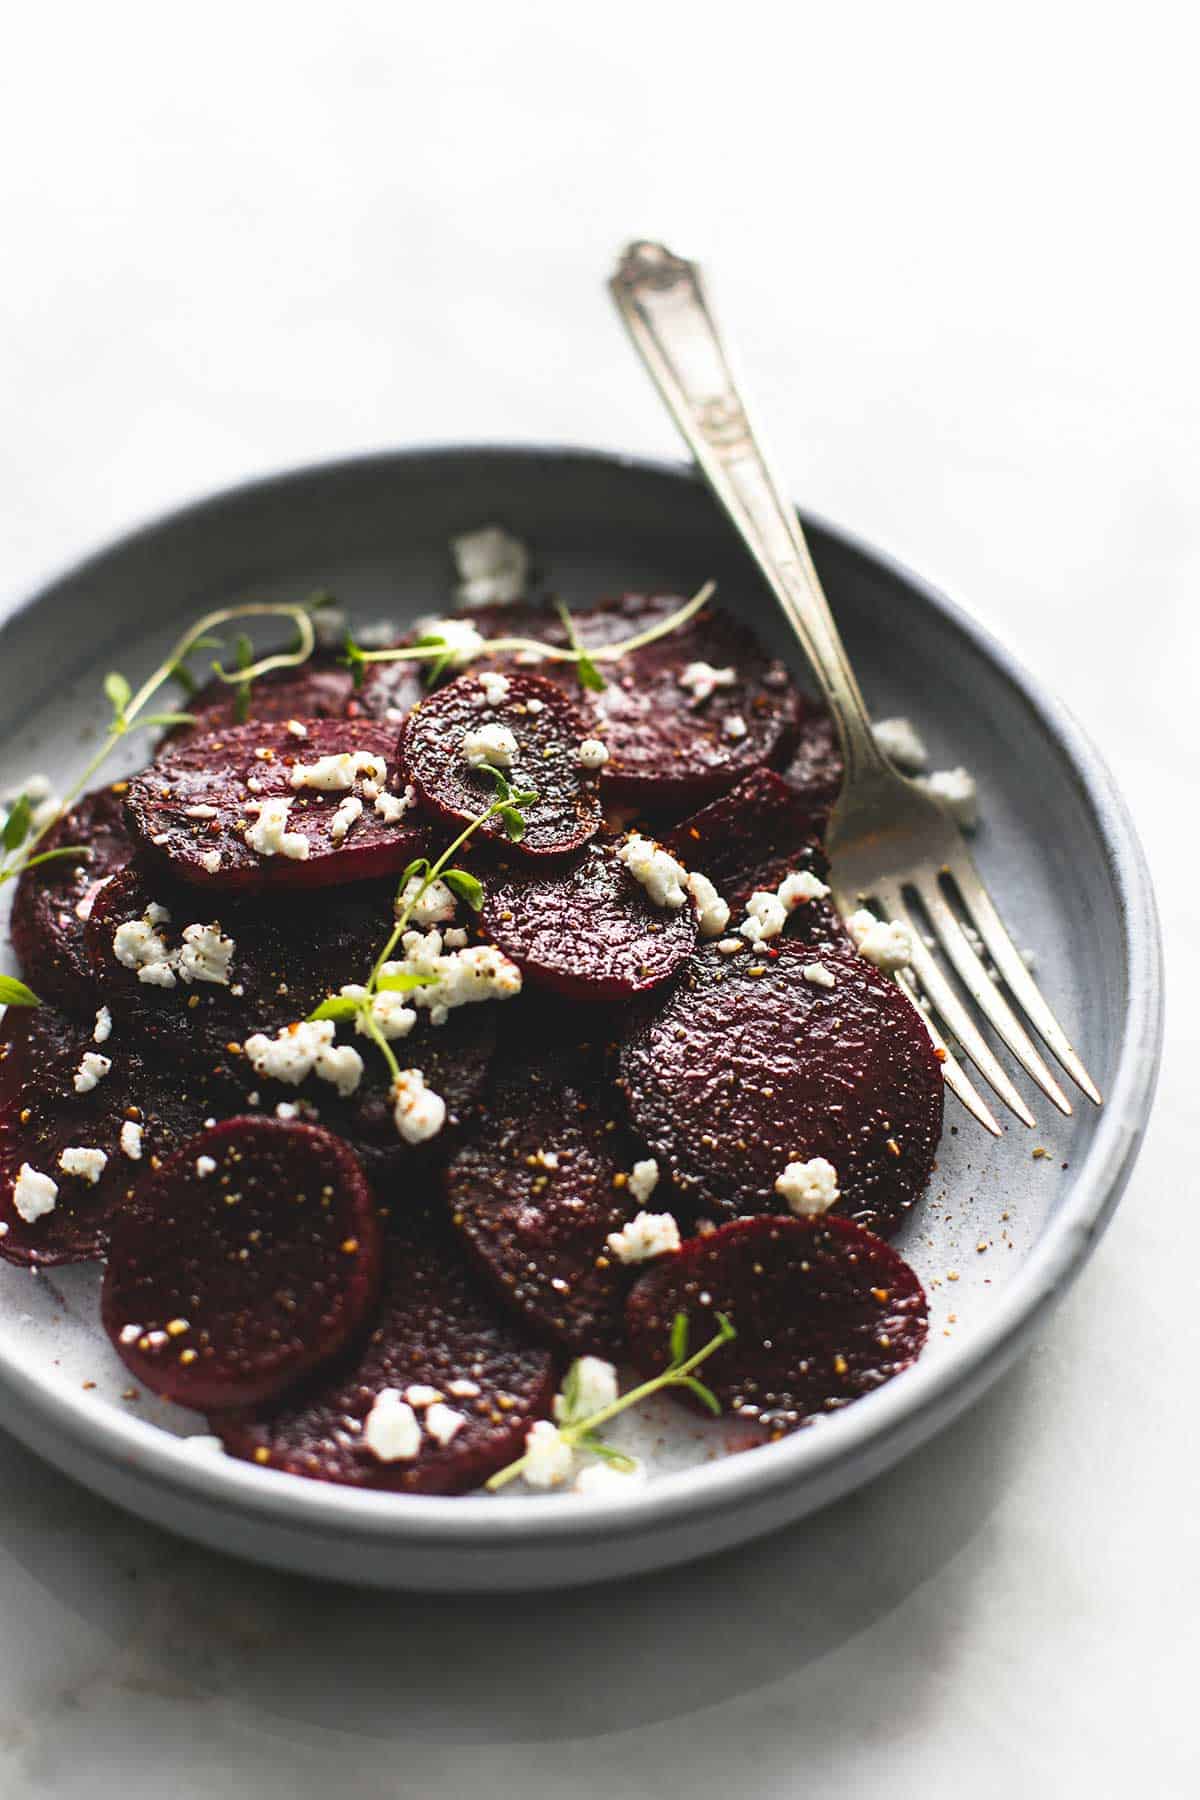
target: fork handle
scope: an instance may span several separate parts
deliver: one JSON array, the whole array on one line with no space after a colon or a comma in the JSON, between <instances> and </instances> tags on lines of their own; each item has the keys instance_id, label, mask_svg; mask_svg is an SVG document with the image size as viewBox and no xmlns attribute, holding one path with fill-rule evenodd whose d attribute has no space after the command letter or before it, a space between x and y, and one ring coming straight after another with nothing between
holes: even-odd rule
<instances>
[{"instance_id":1,"label":"fork handle","mask_svg":"<svg viewBox=\"0 0 1200 1800\"><path fill-rule=\"evenodd\" d=\"M854 777L883 767L863 700L793 507L787 504L749 421L708 303L698 266L674 255L662 244L640 241L628 247L609 285L634 342L695 458L778 599L812 665L841 738L849 788Z\"/></svg>"}]
</instances>

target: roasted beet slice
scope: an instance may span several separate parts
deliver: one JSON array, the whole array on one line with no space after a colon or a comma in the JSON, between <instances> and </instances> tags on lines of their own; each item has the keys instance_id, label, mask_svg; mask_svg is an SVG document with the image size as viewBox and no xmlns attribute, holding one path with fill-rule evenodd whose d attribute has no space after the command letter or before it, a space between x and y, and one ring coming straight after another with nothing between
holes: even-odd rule
<instances>
[{"instance_id":1,"label":"roasted beet slice","mask_svg":"<svg viewBox=\"0 0 1200 1800\"><path fill-rule=\"evenodd\" d=\"M251 720L259 722L345 717L353 691L353 675L331 654L318 652L300 667L272 670L252 683L248 698L242 703L237 687L215 678L184 701L184 710L196 720L196 725L177 725L160 742L158 755L200 732L211 733Z\"/></svg>"},{"instance_id":2,"label":"roasted beet slice","mask_svg":"<svg viewBox=\"0 0 1200 1800\"><path fill-rule=\"evenodd\" d=\"M675 912L654 905L609 846L591 844L567 866L550 869L510 867L488 879L481 925L484 933L521 968L530 981L576 999L613 1002L648 990L669 979L689 956L696 943L696 915L690 903Z\"/></svg>"},{"instance_id":3,"label":"roasted beet slice","mask_svg":"<svg viewBox=\"0 0 1200 1800\"><path fill-rule=\"evenodd\" d=\"M929 1180L942 1124L943 1086L941 1067L919 1016L895 982L843 943L821 945L818 962L835 977L832 989L808 981L801 971L814 960L810 945L783 937L759 950L726 956L714 945L699 952L664 1006L633 1032L621 1053L621 1077L636 1130L687 1197L726 1216L787 1210L774 1185L788 1163L821 1157L834 1165L841 1193L837 1211L886 1234L893 1229Z\"/></svg>"},{"instance_id":4,"label":"roasted beet slice","mask_svg":"<svg viewBox=\"0 0 1200 1800\"><path fill-rule=\"evenodd\" d=\"M460 1151L445 1174L452 1221L486 1279L535 1332L577 1353L614 1354L624 1336L623 1308L633 1272L608 1250L607 1236L622 1229L637 1210L625 1181L634 1157L620 1124L611 1085L561 1076L527 1061L499 1083L486 1109L486 1125L478 1140ZM567 1077L579 1074L570 1058Z\"/></svg>"},{"instance_id":5,"label":"roasted beet slice","mask_svg":"<svg viewBox=\"0 0 1200 1800\"><path fill-rule=\"evenodd\" d=\"M211 1421L230 1453L263 1465L338 1484L411 1493L450 1494L470 1490L522 1454L529 1424L549 1414L559 1370L553 1352L531 1345L469 1274L451 1235L416 1209L388 1233L384 1287L373 1331L358 1357L268 1411L219 1415ZM404 1406L410 1406L412 1421L396 1419ZM402 1396L414 1388L411 1404ZM442 1397L431 1402L430 1388Z\"/></svg>"},{"instance_id":6,"label":"roasted beet slice","mask_svg":"<svg viewBox=\"0 0 1200 1800\"><path fill-rule=\"evenodd\" d=\"M43 999L52 999L73 1012L84 1013L95 1004L94 983L84 944L85 922L100 886L128 862L133 848L124 817L125 782L87 793L46 835L37 847L39 853L75 844L85 847L78 858L57 859L27 870L18 881L11 919L11 939L27 979Z\"/></svg>"},{"instance_id":7,"label":"roasted beet slice","mask_svg":"<svg viewBox=\"0 0 1200 1800\"><path fill-rule=\"evenodd\" d=\"M630 1296L627 1311L630 1350L636 1364L647 1376L659 1373L669 1360L672 1323L677 1313L687 1313L693 1349L708 1341L717 1311L730 1317L737 1338L714 1353L702 1370L704 1382L740 1420L753 1420L774 1439L816 1415L833 1412L880 1386L916 1360L927 1335L927 1302L917 1274L888 1244L850 1220L826 1217L817 1219L743 1219L685 1243L679 1254L661 1262L641 1277Z\"/></svg>"},{"instance_id":8,"label":"roasted beet slice","mask_svg":"<svg viewBox=\"0 0 1200 1800\"><path fill-rule=\"evenodd\" d=\"M785 769L785 778L809 812L815 834L823 837L830 813L840 791L844 774L844 766L835 726L827 713L815 709L804 719L795 748Z\"/></svg>"},{"instance_id":9,"label":"roasted beet slice","mask_svg":"<svg viewBox=\"0 0 1200 1800\"><path fill-rule=\"evenodd\" d=\"M131 780L126 808L133 834L148 858L180 879L218 892L257 891L265 887L302 889L367 880L398 871L424 846L424 833L398 779L395 730L371 720L314 720L252 723L195 735L161 755L157 763Z\"/></svg>"},{"instance_id":10,"label":"roasted beet slice","mask_svg":"<svg viewBox=\"0 0 1200 1800\"><path fill-rule=\"evenodd\" d=\"M95 1260L104 1254L110 1219L144 1187L158 1161L199 1130L205 1119L229 1110L234 1094L220 1081L193 1074L184 1078L154 1057L144 1058L116 1027L97 1042L92 1025L83 1025L47 1005L32 1010L8 1011L0 1045L0 1257L24 1266ZM22 1166L56 1184L56 1195L44 1182L21 1177Z\"/></svg>"},{"instance_id":11,"label":"roasted beet slice","mask_svg":"<svg viewBox=\"0 0 1200 1800\"><path fill-rule=\"evenodd\" d=\"M512 849L524 858L564 854L580 847L598 832L602 817L597 777L581 766L578 750L593 730L583 713L552 683L540 677L516 672L506 676L465 675L436 691L409 715L400 743L404 775L430 810L462 825L480 814L496 796L495 785L470 759L500 767L513 789L537 790L537 800L524 806L525 835ZM480 829L489 837L509 842L503 822L496 816ZM507 684L503 693L489 686L495 680Z\"/></svg>"},{"instance_id":12,"label":"roasted beet slice","mask_svg":"<svg viewBox=\"0 0 1200 1800\"><path fill-rule=\"evenodd\" d=\"M276 1396L343 1350L368 1319L378 1291L381 1269L381 1235L371 1191L353 1154L333 1134L309 1125L245 1117L231 1119L193 1138L170 1158L115 1222L102 1294L102 1323L130 1372L159 1394L201 1410L250 1405Z\"/></svg>"}]
</instances>

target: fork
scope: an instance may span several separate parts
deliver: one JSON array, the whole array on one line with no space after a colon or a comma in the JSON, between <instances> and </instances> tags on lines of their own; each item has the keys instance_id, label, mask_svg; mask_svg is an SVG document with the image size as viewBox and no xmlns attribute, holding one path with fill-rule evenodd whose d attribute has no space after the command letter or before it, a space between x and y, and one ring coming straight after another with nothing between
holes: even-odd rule
<instances>
[{"instance_id":1,"label":"fork","mask_svg":"<svg viewBox=\"0 0 1200 1800\"><path fill-rule=\"evenodd\" d=\"M912 960L896 978L920 1012L938 1053L948 1087L985 1129L999 1137L1001 1127L934 1022L936 1018L1002 1102L1028 1127L1036 1121L971 1013L969 1000L1030 1078L1064 1115L1073 1107L1029 1035L1030 1025L1085 1096L1098 1105L1102 1098L1009 935L952 819L937 802L894 769L876 742L860 690L832 616L796 513L784 497L753 430L711 314L698 268L657 243L638 241L627 249L610 283L620 314L693 455L773 591L815 671L841 741L846 775L825 836L834 898L842 917L868 902L877 916L908 928ZM972 926L1008 997L967 935ZM926 926L944 964L926 942Z\"/></svg>"}]
</instances>

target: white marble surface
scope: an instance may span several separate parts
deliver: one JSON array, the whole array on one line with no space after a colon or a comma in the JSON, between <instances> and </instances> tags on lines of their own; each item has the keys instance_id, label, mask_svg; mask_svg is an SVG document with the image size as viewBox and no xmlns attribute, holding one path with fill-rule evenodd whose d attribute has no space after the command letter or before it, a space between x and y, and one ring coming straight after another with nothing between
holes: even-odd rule
<instances>
[{"instance_id":1,"label":"white marble surface","mask_svg":"<svg viewBox=\"0 0 1200 1800\"><path fill-rule=\"evenodd\" d=\"M1167 1060L1156 1120L1124 1207L1085 1275L1017 1372L931 1449L835 1511L723 1561L601 1593L513 1602L372 1597L257 1572L161 1536L112 1511L0 1437L0 1794L105 1800L413 1796L827 1796L1192 1795L1200 1784L1194 1714L1198 1589L1194 1116L1199 988L1194 970L1198 522L1194 60L1183 8L866 6L715 9L618 1L602 9L218 3L197 13L159 7L41 8L10 20L0 78L5 260L0 296L0 475L6 500L0 587L9 592L144 514L252 471L394 441L464 437L559 438L673 454L672 435L611 320L599 281L625 237L654 232L706 258L796 493L908 560L976 609L1044 671L1105 749L1138 816L1159 885L1172 977Z\"/></svg>"}]
</instances>

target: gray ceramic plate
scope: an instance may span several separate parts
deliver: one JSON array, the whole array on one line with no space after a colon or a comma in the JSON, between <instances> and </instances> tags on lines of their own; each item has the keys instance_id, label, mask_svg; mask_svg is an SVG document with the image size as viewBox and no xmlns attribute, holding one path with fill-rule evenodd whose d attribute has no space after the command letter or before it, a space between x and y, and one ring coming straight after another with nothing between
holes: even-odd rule
<instances>
[{"instance_id":1,"label":"gray ceramic plate","mask_svg":"<svg viewBox=\"0 0 1200 1800\"><path fill-rule=\"evenodd\" d=\"M202 1423L124 1396L128 1380L95 1325L96 1271L80 1269L39 1277L0 1267L0 1420L72 1476L146 1517L214 1545L275 1564L382 1586L511 1588L563 1585L670 1564L747 1539L837 1498L924 1441L997 1378L1088 1256L1129 1175L1151 1102L1160 1041L1160 964L1154 905L1142 856L1125 809L1100 759L1059 705L998 644L926 584L842 534L813 522L813 549L876 715L906 712L921 724L939 764L963 762L979 776L983 818L976 852L1020 942L1034 949L1044 984L1109 1100L1064 1122L1031 1090L1038 1135L1015 1128L997 1145L951 1103L932 1195L900 1243L927 1282L935 1318L921 1365L850 1409L780 1444L721 1457L719 1425L706 1435L665 1411L630 1428L655 1467L649 1484L617 1502L570 1495L417 1499L353 1493L245 1465L179 1442ZM532 542L547 573L569 601L648 582L690 592L708 576L787 653L787 640L707 492L688 470L562 449L484 448L384 455L285 475L202 502L128 537L11 610L0 633L0 786L37 768L66 779L104 717L98 677L112 666L139 677L195 613L238 598L297 598L318 584L332 586L359 619L444 609L448 603L447 539L472 525L498 519Z\"/></svg>"}]
</instances>

